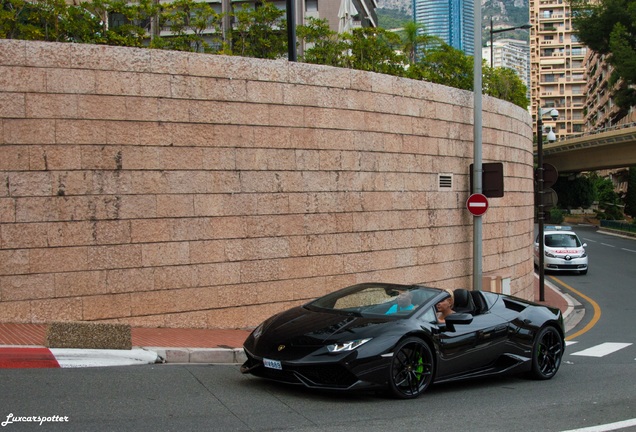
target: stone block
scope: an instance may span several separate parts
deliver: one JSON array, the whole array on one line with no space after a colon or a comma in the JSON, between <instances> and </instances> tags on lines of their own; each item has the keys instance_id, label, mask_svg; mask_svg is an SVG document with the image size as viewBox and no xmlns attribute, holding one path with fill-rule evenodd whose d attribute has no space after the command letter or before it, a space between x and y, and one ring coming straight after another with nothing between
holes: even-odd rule
<instances>
[{"instance_id":1,"label":"stone block","mask_svg":"<svg viewBox=\"0 0 636 432\"><path fill-rule=\"evenodd\" d=\"M26 44L26 55L25 64L32 66L40 66L60 68L66 68L70 66L70 54L71 44L54 43L37 41L30 41L30 43Z\"/></svg>"},{"instance_id":2,"label":"stone block","mask_svg":"<svg viewBox=\"0 0 636 432\"><path fill-rule=\"evenodd\" d=\"M14 301L54 297L55 292L54 287L54 279L52 274L44 274L42 275L27 275L5 276L0 277L0 288L2 301Z\"/></svg>"},{"instance_id":3,"label":"stone block","mask_svg":"<svg viewBox=\"0 0 636 432\"><path fill-rule=\"evenodd\" d=\"M106 71L95 71L95 93L99 94L122 95L130 95L137 96L141 94L141 74L132 72ZM147 76L143 75L144 79Z\"/></svg>"},{"instance_id":4,"label":"stone block","mask_svg":"<svg viewBox=\"0 0 636 432\"><path fill-rule=\"evenodd\" d=\"M96 349L124 349L128 350L132 348L132 342L131 329L130 325L124 324L109 324L85 322L52 322L47 328L45 342L45 346L52 348L73 348Z\"/></svg>"},{"instance_id":5,"label":"stone block","mask_svg":"<svg viewBox=\"0 0 636 432\"><path fill-rule=\"evenodd\" d=\"M82 319L82 302L80 298L52 298L50 299L40 299L31 301L31 321L34 323L46 323L56 321L78 321Z\"/></svg>"},{"instance_id":6,"label":"stone block","mask_svg":"<svg viewBox=\"0 0 636 432\"><path fill-rule=\"evenodd\" d=\"M190 359L190 351L185 348L171 348L157 354L159 354L163 358L166 363L189 363Z\"/></svg>"},{"instance_id":7,"label":"stone block","mask_svg":"<svg viewBox=\"0 0 636 432\"><path fill-rule=\"evenodd\" d=\"M211 348L205 349L199 348L191 350L189 358L189 363L223 363L227 364L235 363L235 354L233 350L224 348Z\"/></svg>"},{"instance_id":8,"label":"stone block","mask_svg":"<svg viewBox=\"0 0 636 432\"><path fill-rule=\"evenodd\" d=\"M0 298L3 302L3 306L0 309L0 322L9 323L31 323L31 308L30 301L15 301L7 302L0 292Z\"/></svg>"},{"instance_id":9,"label":"stone block","mask_svg":"<svg viewBox=\"0 0 636 432\"><path fill-rule=\"evenodd\" d=\"M3 135L5 144L38 144L38 145L55 143L55 120L49 119L3 119L4 127Z\"/></svg>"},{"instance_id":10,"label":"stone block","mask_svg":"<svg viewBox=\"0 0 636 432\"><path fill-rule=\"evenodd\" d=\"M96 72L93 70L85 70L77 69L73 70L63 69L47 69L47 92L56 93L94 94L96 89Z\"/></svg>"},{"instance_id":11,"label":"stone block","mask_svg":"<svg viewBox=\"0 0 636 432\"><path fill-rule=\"evenodd\" d=\"M123 317L128 317L131 315L130 294L105 294L107 295L91 296L82 297L82 305L83 319L90 320L98 320L111 319Z\"/></svg>"},{"instance_id":12,"label":"stone block","mask_svg":"<svg viewBox=\"0 0 636 432\"><path fill-rule=\"evenodd\" d=\"M3 40L2 49L0 49L0 64L24 64L26 61L26 41L20 40L8 39Z\"/></svg>"},{"instance_id":13,"label":"stone block","mask_svg":"<svg viewBox=\"0 0 636 432\"><path fill-rule=\"evenodd\" d=\"M25 117L25 95L20 93L0 93L0 118L21 118Z\"/></svg>"}]
</instances>

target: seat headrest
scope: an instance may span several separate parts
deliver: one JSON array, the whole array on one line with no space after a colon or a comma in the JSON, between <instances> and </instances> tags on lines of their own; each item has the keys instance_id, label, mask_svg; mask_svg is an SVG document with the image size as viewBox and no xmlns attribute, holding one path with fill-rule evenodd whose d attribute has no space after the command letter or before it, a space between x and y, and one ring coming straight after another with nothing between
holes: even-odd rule
<instances>
[{"instance_id":1,"label":"seat headrest","mask_svg":"<svg viewBox=\"0 0 636 432\"><path fill-rule=\"evenodd\" d=\"M455 289L454 292L454 311L458 313L473 313L475 307L473 302L472 297L469 291L465 289Z\"/></svg>"}]
</instances>

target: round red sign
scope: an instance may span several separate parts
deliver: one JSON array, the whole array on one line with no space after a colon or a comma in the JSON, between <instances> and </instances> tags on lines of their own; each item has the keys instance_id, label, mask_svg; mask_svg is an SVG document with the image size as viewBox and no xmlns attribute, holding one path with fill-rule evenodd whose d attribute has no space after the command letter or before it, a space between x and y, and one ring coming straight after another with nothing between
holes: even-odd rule
<instances>
[{"instance_id":1,"label":"round red sign","mask_svg":"<svg viewBox=\"0 0 636 432\"><path fill-rule=\"evenodd\" d=\"M476 216L480 216L484 214L487 210L489 206L488 200L486 196L482 194L477 193L471 195L468 199L466 204L467 208L472 215Z\"/></svg>"}]
</instances>

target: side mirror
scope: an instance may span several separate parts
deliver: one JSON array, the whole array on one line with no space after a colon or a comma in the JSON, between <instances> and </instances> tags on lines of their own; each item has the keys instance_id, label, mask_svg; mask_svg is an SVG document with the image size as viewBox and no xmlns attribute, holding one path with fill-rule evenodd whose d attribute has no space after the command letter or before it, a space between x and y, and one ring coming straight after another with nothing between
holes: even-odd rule
<instances>
[{"instance_id":1,"label":"side mirror","mask_svg":"<svg viewBox=\"0 0 636 432\"><path fill-rule=\"evenodd\" d=\"M445 323L458 324L468 324L472 323L473 319L473 315L472 315L468 313L455 313L448 315L445 319Z\"/></svg>"},{"instance_id":2,"label":"side mirror","mask_svg":"<svg viewBox=\"0 0 636 432\"><path fill-rule=\"evenodd\" d=\"M473 315L466 313L456 313L448 315L445 319L445 323L446 327L449 331L455 331L455 325L466 325L472 323L473 319Z\"/></svg>"},{"instance_id":3,"label":"side mirror","mask_svg":"<svg viewBox=\"0 0 636 432\"><path fill-rule=\"evenodd\" d=\"M588 246L587 243L583 243L582 247L585 248Z\"/></svg>"}]
</instances>

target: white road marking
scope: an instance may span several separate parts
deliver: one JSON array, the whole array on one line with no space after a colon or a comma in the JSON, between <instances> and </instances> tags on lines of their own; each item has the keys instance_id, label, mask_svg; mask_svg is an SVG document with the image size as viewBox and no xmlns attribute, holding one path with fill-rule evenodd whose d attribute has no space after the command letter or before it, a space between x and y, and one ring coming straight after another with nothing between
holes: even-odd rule
<instances>
[{"instance_id":1,"label":"white road marking","mask_svg":"<svg viewBox=\"0 0 636 432\"><path fill-rule=\"evenodd\" d=\"M571 355L583 356L594 357L603 357L614 352L632 345L632 343L603 343L599 345L594 346L584 350L573 353Z\"/></svg>"},{"instance_id":2,"label":"white road marking","mask_svg":"<svg viewBox=\"0 0 636 432\"><path fill-rule=\"evenodd\" d=\"M631 427L636 425L636 418L607 424L588 427L563 431L561 432L603 432L621 429Z\"/></svg>"},{"instance_id":3,"label":"white road marking","mask_svg":"<svg viewBox=\"0 0 636 432\"><path fill-rule=\"evenodd\" d=\"M566 346L574 345L575 344L579 342L575 341L566 341Z\"/></svg>"},{"instance_id":4,"label":"white road marking","mask_svg":"<svg viewBox=\"0 0 636 432\"><path fill-rule=\"evenodd\" d=\"M629 249L625 248L622 248L620 249L624 251L636 253L636 250Z\"/></svg>"},{"instance_id":5,"label":"white road marking","mask_svg":"<svg viewBox=\"0 0 636 432\"><path fill-rule=\"evenodd\" d=\"M608 247L610 247L615 248L616 246L610 244L602 243L600 244Z\"/></svg>"}]
</instances>

